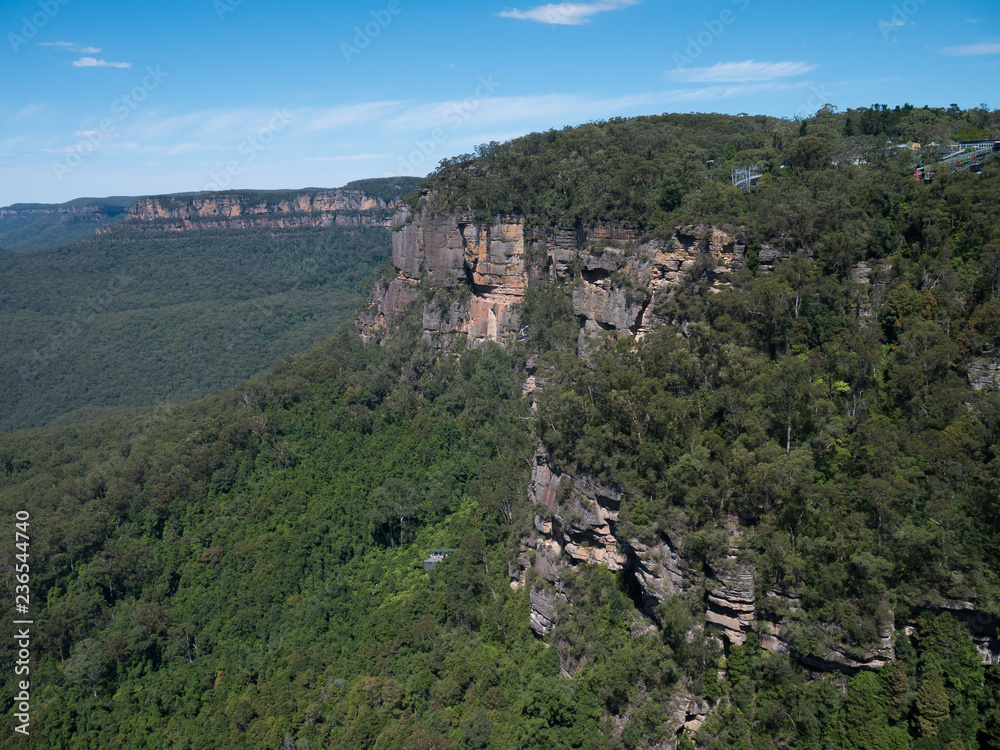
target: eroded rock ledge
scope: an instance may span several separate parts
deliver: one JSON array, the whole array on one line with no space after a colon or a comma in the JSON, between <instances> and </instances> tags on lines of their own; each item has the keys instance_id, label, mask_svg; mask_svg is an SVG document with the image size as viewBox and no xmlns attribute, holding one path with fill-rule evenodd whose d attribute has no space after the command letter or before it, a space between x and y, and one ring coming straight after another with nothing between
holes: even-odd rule
<instances>
[{"instance_id":1,"label":"eroded rock ledge","mask_svg":"<svg viewBox=\"0 0 1000 750\"><path fill-rule=\"evenodd\" d=\"M587 338L602 331L615 335L641 337L670 322L656 318L658 303L669 298L692 270L716 290L745 262L745 247L724 230L701 226L678 226L667 240L640 241L632 228L614 223L529 231L519 216L499 216L488 226L477 225L470 214L433 214L425 207L415 216L403 205L393 218L393 276L373 289L367 310L356 321L365 340L374 340L391 326L393 318L419 301L424 339L439 348L488 342L511 343L519 336L518 306L527 290L552 282L572 283L573 310L580 320L580 351L585 351ZM569 565L602 565L632 577L642 602L639 607L651 627L657 624L658 604L671 596L703 604L705 616L691 637L714 637L729 645L744 643L750 630L757 633L765 650L788 655L813 669L851 671L878 668L893 660L896 631L912 623L886 621L871 644L853 644L835 624L819 624L823 635L805 646L797 631L802 605L796 592L761 589L754 565L741 557L742 530L735 518L726 525L733 545L726 556L712 562L691 556L679 531L661 529L654 539L638 539L624 534L619 526L623 492L596 479L579 466L560 466L541 445L535 454L529 494L535 509L534 527L510 569L512 586L529 586L531 628L539 635L550 633L573 604L564 574ZM1000 663L995 623L972 633L986 662ZM759 272L771 273L775 263L801 250L796 248L765 246L758 252ZM868 268L855 268L858 286L870 288ZM530 376L523 391L529 395L542 385ZM994 370L984 365L984 381L991 379ZM971 622L981 615L962 609Z\"/></svg>"},{"instance_id":2,"label":"eroded rock ledge","mask_svg":"<svg viewBox=\"0 0 1000 750\"><path fill-rule=\"evenodd\" d=\"M562 579L567 568L580 564L600 564L633 577L641 594L643 613L656 624L658 603L671 596L702 602L704 618L693 635L719 638L726 645L743 644L750 630L757 632L763 649L789 656L813 670L850 672L879 668L895 659L894 643L898 629L908 633L913 621L882 623L877 639L869 644L852 644L840 628L833 623L821 624L824 638L809 651L796 645L796 626L802 606L796 592L759 589L755 565L740 560L742 533L734 518L730 524L732 547L722 559L712 562L695 558L685 548L684 540L670 530L660 532L654 542L624 535L619 524L622 492L599 481L577 466L573 472L559 467L543 445L537 446L528 494L536 512L533 533L522 541L522 552L511 569L512 587L530 586L531 627L538 635L547 635L558 622L558 611L573 605ZM977 611L972 603L947 601L927 609L946 610L967 623L985 663L1000 664L1000 645L996 637L998 622L993 617ZM766 607L758 606L761 597L766 600Z\"/></svg>"},{"instance_id":3,"label":"eroded rock ledge","mask_svg":"<svg viewBox=\"0 0 1000 750\"><path fill-rule=\"evenodd\" d=\"M124 221L132 228L167 231L186 231L217 228L232 229L246 229L258 227L274 228L348 226L391 226L390 214L397 205L353 190L308 190L276 194L239 191L202 194L184 197L168 196L141 198L130 206Z\"/></svg>"},{"instance_id":4,"label":"eroded rock ledge","mask_svg":"<svg viewBox=\"0 0 1000 750\"><path fill-rule=\"evenodd\" d=\"M517 336L520 325L516 307L528 290L549 282L574 282L573 307L581 322L581 337L609 330L622 335L645 335L664 322L655 317L656 303L668 296L703 255L705 273L718 282L743 263L745 247L723 231L703 226L678 227L671 239L639 243L632 228L610 222L590 227L563 227L548 231L526 230L522 217L499 216L488 226L477 225L469 214L433 214L425 207L417 217L404 206L393 219L393 279L372 291L369 310L358 320L365 339L373 339L398 313L415 302L422 285L436 293L423 304L422 316L425 339L442 349L454 345L460 337L473 344L489 341L508 343Z\"/></svg>"}]
</instances>

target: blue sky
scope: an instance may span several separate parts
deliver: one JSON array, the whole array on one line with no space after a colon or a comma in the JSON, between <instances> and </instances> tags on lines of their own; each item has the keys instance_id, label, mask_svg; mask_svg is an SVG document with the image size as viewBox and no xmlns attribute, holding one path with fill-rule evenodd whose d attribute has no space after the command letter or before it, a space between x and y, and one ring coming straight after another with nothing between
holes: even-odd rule
<instances>
[{"instance_id":1,"label":"blue sky","mask_svg":"<svg viewBox=\"0 0 1000 750\"><path fill-rule=\"evenodd\" d=\"M697 3L662 0L601 0L567 3L376 0L369 2L266 3L261 0L177 0L167 3L79 0L4 0L0 11L0 206L16 202L59 202L81 196L132 195L228 188L335 187L355 178L428 173L444 158L469 151L476 144L609 117L692 111L803 116L830 102L841 109L878 103L997 108L997 80L1000 75L1000 18L995 0L876 0L816 3L769 0L713 0Z\"/></svg>"}]
</instances>

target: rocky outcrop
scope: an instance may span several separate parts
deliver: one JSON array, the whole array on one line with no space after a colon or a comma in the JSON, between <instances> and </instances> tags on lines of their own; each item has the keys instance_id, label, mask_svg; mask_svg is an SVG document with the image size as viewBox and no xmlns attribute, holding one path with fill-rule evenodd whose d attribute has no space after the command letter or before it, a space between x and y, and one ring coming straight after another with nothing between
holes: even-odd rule
<instances>
[{"instance_id":1,"label":"rocky outcrop","mask_svg":"<svg viewBox=\"0 0 1000 750\"><path fill-rule=\"evenodd\" d=\"M658 604L672 596L701 602L705 616L688 637L719 637L728 645L744 644L750 631L756 632L764 650L789 656L813 670L852 672L867 669L876 670L895 660L894 644L898 629L906 629L912 622L896 622L891 614L870 644L855 644L836 623L814 623L811 637L802 637L802 604L798 593L773 589L760 592L755 565L741 558L742 531L735 519L731 521L729 553L711 561L696 559L685 548L683 539L664 529L652 541L625 536L619 524L623 493L578 467L566 470L540 444L535 453L528 495L535 509L534 529L522 542L521 554L511 566L512 587L530 585L530 626L539 635L548 634L573 609L572 594L565 582L566 570L579 564L599 564L633 578L640 610L650 623L658 623ZM971 602L946 602L933 609L947 610L968 624L985 663L1000 663L996 618L977 611ZM697 722L692 714L681 723Z\"/></svg>"},{"instance_id":2,"label":"rocky outcrop","mask_svg":"<svg viewBox=\"0 0 1000 750\"><path fill-rule=\"evenodd\" d=\"M709 565L712 576L706 596L706 620L712 625L721 628L728 643L741 645L746 641L746 633L752 629L755 623L756 599L756 572L753 565L737 562L736 555L729 555L718 564Z\"/></svg>"},{"instance_id":3,"label":"rocky outcrop","mask_svg":"<svg viewBox=\"0 0 1000 750\"><path fill-rule=\"evenodd\" d=\"M80 215L86 217L98 219L111 219L119 216L126 211L124 207L99 203L94 203L85 205L67 204L21 204L0 208L0 219L9 218L19 218L48 215Z\"/></svg>"},{"instance_id":4,"label":"rocky outcrop","mask_svg":"<svg viewBox=\"0 0 1000 750\"><path fill-rule=\"evenodd\" d=\"M864 669L876 670L896 660L894 646L896 630L893 620L883 623L877 641L864 650L850 647L841 628L834 623L825 623L821 625L824 636L822 648L804 649L795 644L795 619L774 621L764 621L760 623L761 634L760 643L763 648L774 653L790 656L809 668L822 671L856 672Z\"/></svg>"},{"instance_id":5,"label":"rocky outcrop","mask_svg":"<svg viewBox=\"0 0 1000 750\"><path fill-rule=\"evenodd\" d=\"M392 275L376 287L357 323L367 341L379 337L402 312L417 305L424 338L440 349L491 341L504 345L532 335L521 328L517 307L529 289L547 283L570 283L574 313L580 321L580 353L586 353L590 336L644 336L671 322L656 316L682 283L697 283L716 291L745 260L745 247L731 235L710 226L678 226L668 239L643 240L631 226L610 223L529 231L518 216L497 216L486 226L461 213L435 214L425 206L416 215L403 206L393 218ZM756 632L764 649L790 656L813 669L849 671L878 668L894 659L895 624L890 616L868 643L855 645L836 623L813 623L803 636L801 602L795 591L762 590L752 558L742 553L742 530L737 518L729 521L730 549L712 561L691 554L680 531L662 528L652 538L638 539L624 532L619 520L625 494L576 465L561 465L540 445L535 454L528 494L535 510L533 531L523 539L520 554L510 567L512 587L529 587L530 625L538 635L550 634L573 609L570 569L580 565L602 565L625 576L645 622L638 630L658 624L661 603L673 596L701 605L704 616L690 636L718 638L730 646L744 644L749 633ZM799 249L765 246L758 252L759 271L768 272ZM884 268L874 277L871 268L859 265L854 272L858 288L880 291ZM544 372L536 372L530 362L523 392L527 398L544 389ZM697 722L698 711L684 709L681 723ZM879 307L874 293L865 299L870 315ZM995 653L994 644L983 642L983 654ZM564 672L580 666L563 662Z\"/></svg>"},{"instance_id":6,"label":"rocky outcrop","mask_svg":"<svg viewBox=\"0 0 1000 750\"><path fill-rule=\"evenodd\" d=\"M967 371L969 383L974 390L997 390L1000 386L1000 358L992 357L981 357L970 362Z\"/></svg>"},{"instance_id":7,"label":"rocky outcrop","mask_svg":"<svg viewBox=\"0 0 1000 750\"><path fill-rule=\"evenodd\" d=\"M517 331L518 319L515 308L538 272L526 260L527 252L523 223L518 220L498 220L490 226L478 226L468 217L457 215L435 216L424 210L418 221L404 208L394 216L393 250L392 261L396 276L388 284L375 289L370 300L370 310L359 319L363 335L370 340L389 320L417 299L422 283L430 293L423 307L422 316L425 338L441 348L454 345L460 336L472 343L507 340Z\"/></svg>"},{"instance_id":8,"label":"rocky outcrop","mask_svg":"<svg viewBox=\"0 0 1000 750\"><path fill-rule=\"evenodd\" d=\"M702 574L680 553L681 540L664 538L652 544L623 537L619 528L619 516L623 492L578 469L575 474L561 469L542 445L536 450L528 496L536 510L533 533L523 544L522 553L512 570L513 586L517 587L530 580L530 621L533 630L540 635L548 633L558 621L556 604L573 605L563 581L565 567L581 564L601 564L613 571L625 571L635 579L642 601L642 611L650 621L656 621L658 604L670 596L690 596Z\"/></svg>"},{"instance_id":9,"label":"rocky outcrop","mask_svg":"<svg viewBox=\"0 0 1000 750\"><path fill-rule=\"evenodd\" d=\"M185 231L216 228L231 229L247 229L257 227L284 228L318 226L391 226L390 216L395 204L353 190L307 190L277 193L243 192L208 193L183 197L169 196L140 198L129 207L125 221L132 228L168 231Z\"/></svg>"},{"instance_id":10,"label":"rocky outcrop","mask_svg":"<svg viewBox=\"0 0 1000 750\"><path fill-rule=\"evenodd\" d=\"M640 242L636 229L623 224L604 223L589 227L564 227L546 231L527 231L521 217L499 216L488 226L475 223L470 215L433 213L425 206L416 217L405 206L394 218L393 256L394 278L373 290L368 310L358 318L365 339L374 338L394 316L423 295L422 319L425 339L442 348L454 345L461 338L472 344L492 341L504 344L515 340L521 328L516 306L523 300L526 290L548 282L574 282L573 307L581 322L581 339L605 330L620 335L644 336L663 322L654 315L657 303L669 297L680 282L694 269L716 283L744 262L744 247L722 231L700 226L679 227L671 239Z\"/></svg>"}]
</instances>

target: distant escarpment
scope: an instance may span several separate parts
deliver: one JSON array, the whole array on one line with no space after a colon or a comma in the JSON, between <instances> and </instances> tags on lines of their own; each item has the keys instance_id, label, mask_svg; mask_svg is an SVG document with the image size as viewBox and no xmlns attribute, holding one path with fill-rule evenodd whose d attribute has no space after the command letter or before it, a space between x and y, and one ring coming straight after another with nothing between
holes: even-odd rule
<instances>
[{"instance_id":1,"label":"distant escarpment","mask_svg":"<svg viewBox=\"0 0 1000 750\"><path fill-rule=\"evenodd\" d=\"M397 201L382 197L374 197L358 190L305 190L273 193L235 191L184 196L143 197L130 206L123 224L134 230L185 231L204 229L229 229L349 226L389 226Z\"/></svg>"},{"instance_id":2,"label":"distant escarpment","mask_svg":"<svg viewBox=\"0 0 1000 750\"><path fill-rule=\"evenodd\" d=\"M124 206L110 205L104 203L94 202L77 205L73 203L59 204L16 204L0 208L0 219L6 219L17 217L32 218L42 216L61 216L76 215L98 219L108 220L118 217L126 210Z\"/></svg>"},{"instance_id":3,"label":"distant escarpment","mask_svg":"<svg viewBox=\"0 0 1000 750\"><path fill-rule=\"evenodd\" d=\"M127 197L94 198L84 198L61 204L22 203L0 208L0 247L17 252L31 251L73 242L92 234L100 228L117 221L125 214L127 206L135 199Z\"/></svg>"}]
</instances>

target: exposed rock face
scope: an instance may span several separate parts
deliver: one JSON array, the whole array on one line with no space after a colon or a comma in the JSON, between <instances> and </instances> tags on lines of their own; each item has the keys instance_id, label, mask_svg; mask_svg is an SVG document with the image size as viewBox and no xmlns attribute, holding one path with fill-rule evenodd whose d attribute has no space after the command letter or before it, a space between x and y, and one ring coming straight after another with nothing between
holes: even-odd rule
<instances>
[{"instance_id":1,"label":"exposed rock face","mask_svg":"<svg viewBox=\"0 0 1000 750\"><path fill-rule=\"evenodd\" d=\"M634 576L640 588L646 615L655 620L657 604L672 595L686 596L700 576L678 552L679 540L664 539L653 545L647 545L636 539L623 539L618 527L622 495L620 490L599 481L586 472L568 473L556 464L542 445L535 452L529 497L536 509L534 532L524 543L518 566L511 570L517 585L525 580L527 570L533 570L534 582L530 591L531 625L537 634L547 634L558 621L553 601L571 604L560 575L567 565L601 564L613 571L627 570Z\"/></svg>"},{"instance_id":2,"label":"exposed rock face","mask_svg":"<svg viewBox=\"0 0 1000 750\"><path fill-rule=\"evenodd\" d=\"M357 191L331 190L315 190L273 194L238 192L212 193L181 198L173 196L141 198L129 207L126 219L130 226L169 231L181 231L212 228L245 229L256 227L288 228L293 227L347 225L390 226L388 214L396 205Z\"/></svg>"},{"instance_id":3,"label":"exposed rock face","mask_svg":"<svg viewBox=\"0 0 1000 750\"><path fill-rule=\"evenodd\" d=\"M77 214L95 218L108 219L116 217L125 212L127 209L95 203L81 206L74 206L62 204L42 205L25 205L21 207L13 206L0 208L0 218L29 216L36 215L66 215Z\"/></svg>"},{"instance_id":4,"label":"exposed rock face","mask_svg":"<svg viewBox=\"0 0 1000 750\"><path fill-rule=\"evenodd\" d=\"M673 532L661 532L653 542L623 536L618 522L623 493L577 467L572 472L561 468L542 445L536 449L528 495L536 510L533 533L522 542L522 553L511 568L512 586L521 586L530 578L530 625L539 636L549 633L574 603L562 579L568 567L580 564L599 564L633 576L641 595L643 612L654 624L658 619L657 605L670 596L703 602L705 617L689 637L719 635L729 645L744 644L749 631L757 631L763 649L791 657L814 670L855 672L864 669L876 670L895 660L894 644L897 630L913 623L895 622L892 617L884 623L874 642L862 645L852 644L840 627L830 622L822 626L823 640L806 651L796 645L795 631L802 602L795 593L771 589L760 593L754 564L740 561L740 531L734 520L730 553L714 563L693 559ZM985 663L1000 664L1000 645L997 619L976 610L971 602L946 602L934 610L946 610L967 623ZM689 711L682 723L698 722L697 710ZM768 600L764 612L759 611L758 597Z\"/></svg>"},{"instance_id":5,"label":"exposed rock face","mask_svg":"<svg viewBox=\"0 0 1000 750\"><path fill-rule=\"evenodd\" d=\"M989 358L985 357L973 360L968 366L968 377L970 385L976 390L995 390L1000 388L1000 358Z\"/></svg>"},{"instance_id":6,"label":"exposed rock face","mask_svg":"<svg viewBox=\"0 0 1000 750\"><path fill-rule=\"evenodd\" d=\"M419 303L424 339L441 348L486 342L511 343L520 334L517 307L527 290L547 282L572 282L573 310L580 320L580 352L586 353L588 337L601 334L640 337L669 322L656 318L658 303L668 299L685 280L693 277L716 291L745 260L745 247L723 231L703 226L678 226L669 240L640 243L634 228L612 223L528 233L519 217L498 217L488 226L477 225L469 215L431 213L426 207L415 217L404 205L393 218L393 277L373 290L368 310L357 320L363 336L370 340L390 326L394 316ZM802 606L795 592L761 591L755 566L740 556L741 531L735 518L730 523L731 548L722 559L711 562L693 558L679 533L661 529L654 539L641 540L624 535L619 524L624 492L597 479L579 466L562 466L540 445L535 454L529 494L536 511L533 530L522 542L522 552L510 568L513 587L529 586L531 628L540 635L550 633L573 607L572 592L564 581L568 567L584 564L603 565L633 578L647 623L657 623L660 603L673 596L703 604L705 616L690 636L720 637L729 645L743 644L751 631L757 632L765 649L790 656L813 669L853 671L878 668L894 659L895 622L886 622L872 644L850 644L847 635L834 624L823 625L819 643L797 647L795 614ZM870 316L879 308L886 266L874 278L871 267L859 265L854 274ZM760 270L766 272L799 250L766 246L759 252ZM980 365L980 382L1000 382L1000 361ZM701 710L678 705L678 724L698 725ZM1000 648L992 636L978 639L985 659L1000 659ZM533 396L545 384L530 366L523 394Z\"/></svg>"},{"instance_id":7,"label":"exposed rock face","mask_svg":"<svg viewBox=\"0 0 1000 750\"><path fill-rule=\"evenodd\" d=\"M712 586L706 596L706 618L709 623L721 628L728 642L741 645L746 641L746 633L751 630L755 620L756 585L755 584L756 572L753 565L739 564L735 555L729 555L723 564L709 566L714 578Z\"/></svg>"},{"instance_id":8,"label":"exposed rock face","mask_svg":"<svg viewBox=\"0 0 1000 750\"><path fill-rule=\"evenodd\" d=\"M636 229L612 222L587 228L565 228L526 234L523 220L518 217L499 217L489 226L478 226L471 217L455 214L436 215L424 208L419 216L413 216L405 206L394 216L393 263L396 275L389 283L375 289L370 299L370 310L358 319L363 335L369 340L399 312L416 300L423 283L426 294L422 313L425 338L440 347L449 347L463 336L469 343L510 342L518 335L520 323L515 309L528 289L549 281L577 283L573 293L574 312L581 318L581 337L606 329L622 335L644 335L660 324L652 311L658 301L666 297L702 257L705 274L716 280L743 263L744 247L723 232L700 226L680 227L668 242L654 241L638 245Z\"/></svg>"},{"instance_id":9,"label":"exposed rock face","mask_svg":"<svg viewBox=\"0 0 1000 750\"><path fill-rule=\"evenodd\" d=\"M889 621L883 625L878 641L862 652L849 648L845 643L845 636L839 627L833 624L825 624L824 629L828 642L828 647L817 653L808 653L796 648L793 644L791 635L794 628L794 620L782 620L777 622L762 622L761 646L771 652L790 656L810 668L823 671L840 671L855 672L863 669L876 670L895 660L894 642L896 631L893 621Z\"/></svg>"},{"instance_id":10,"label":"exposed rock face","mask_svg":"<svg viewBox=\"0 0 1000 750\"><path fill-rule=\"evenodd\" d=\"M523 222L500 220L488 227L477 226L469 218L455 215L433 216L426 211L416 221L404 207L394 216L393 260L396 276L387 286L374 290L371 300L372 310L360 319L363 334L369 338L396 314L416 300L422 279L438 294L423 305L423 324L426 338L442 348L452 345L463 335L472 343L505 340L517 331L518 321L514 306L522 300L526 289L532 282L532 273L525 264L526 251ZM462 300L447 300L446 290L463 294Z\"/></svg>"}]
</instances>

